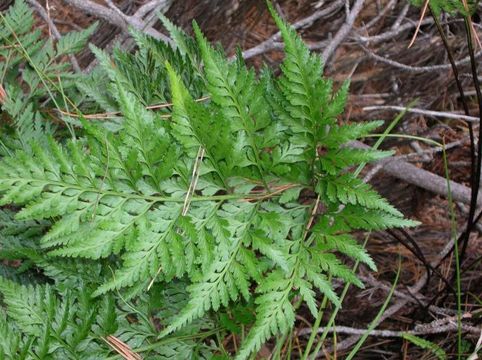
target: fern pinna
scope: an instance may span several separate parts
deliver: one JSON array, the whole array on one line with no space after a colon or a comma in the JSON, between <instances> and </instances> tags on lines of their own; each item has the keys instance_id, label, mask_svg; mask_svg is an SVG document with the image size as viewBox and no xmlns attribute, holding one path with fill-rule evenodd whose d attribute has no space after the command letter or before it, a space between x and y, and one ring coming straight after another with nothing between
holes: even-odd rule
<instances>
[{"instance_id":1,"label":"fern pinna","mask_svg":"<svg viewBox=\"0 0 482 360\"><path fill-rule=\"evenodd\" d=\"M113 291L128 291L129 296L142 295L177 281L188 282L189 299L181 311L166 324L159 336L170 336L212 311L219 311L235 303L254 300L256 307L255 321L237 354L237 359L246 359L272 336L287 333L293 326L297 309L293 304L295 297L303 300L315 317L318 311L316 298L318 292L337 304L339 300L331 285L331 276L362 287L362 283L336 254L342 253L375 269L372 259L350 234L353 230L373 230L416 225L349 171L351 167L388 156L389 152L349 148L346 143L368 134L382 124L378 122L339 125L337 119L344 109L348 88L347 82L334 94L331 80L323 78L321 58L310 52L295 32L270 8L284 40L285 54L279 78L266 68L258 75L238 57L232 62L208 43L195 23L196 44L164 19L179 48L169 51L164 44L142 50L150 40L140 34L134 34L141 47L141 59L156 58L154 67L167 76L173 107L159 112L146 110L146 99L133 76L128 77L130 57L124 56L124 66L115 66L103 52L95 50L110 80L110 100L95 93L93 100L121 111L120 129L82 120L85 137L62 144L50 138L47 147L32 143L32 154L20 151L0 163L0 188L3 194L2 204L15 204L22 207L15 217L21 220L49 220L53 224L40 241L40 246L49 258L70 258L94 260L107 270L92 295L97 297ZM0 290L8 297L9 286L0 286ZM182 73L187 66L190 76Z\"/></svg>"}]
</instances>

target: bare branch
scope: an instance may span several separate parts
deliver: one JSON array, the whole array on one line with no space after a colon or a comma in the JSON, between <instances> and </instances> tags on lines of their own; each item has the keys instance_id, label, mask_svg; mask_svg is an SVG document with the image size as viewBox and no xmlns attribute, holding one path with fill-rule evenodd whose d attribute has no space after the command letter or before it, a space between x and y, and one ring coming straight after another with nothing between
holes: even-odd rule
<instances>
[{"instance_id":1,"label":"bare branch","mask_svg":"<svg viewBox=\"0 0 482 360\"><path fill-rule=\"evenodd\" d=\"M362 9L365 0L357 0L354 5L352 9L348 15L345 23L339 30L332 40L330 42L323 52L322 57L326 64L341 43L348 35L352 29L354 24L355 20Z\"/></svg>"},{"instance_id":2,"label":"bare branch","mask_svg":"<svg viewBox=\"0 0 482 360\"><path fill-rule=\"evenodd\" d=\"M458 330L457 323L457 316L452 316L447 318L434 321L430 323L417 325L414 329L406 331L382 330L372 330L369 334L370 336L385 337L403 337L404 334L419 335L437 334L449 332L454 332ZM358 336L366 333L368 329L361 329L344 326L335 326L326 330L331 333L335 332L341 334L349 334ZM475 335L480 335L480 329L474 326L462 324L462 330ZM304 328L297 332L298 336L308 335L312 333L312 328ZM473 316L468 313L462 315L462 319L469 319ZM320 327L317 331L317 333L323 333L326 328Z\"/></svg>"},{"instance_id":3,"label":"bare branch","mask_svg":"<svg viewBox=\"0 0 482 360\"><path fill-rule=\"evenodd\" d=\"M245 60L272 50L279 49L283 49L283 44L279 42L281 34L277 32L268 39L262 42L256 46L246 50L242 52L243 57ZM337 0L325 8L320 10L315 11L313 14L292 24L293 28L297 29L304 28L310 26L317 20L321 18L331 14L341 8L341 7L344 2L343 0Z\"/></svg>"},{"instance_id":4,"label":"bare branch","mask_svg":"<svg viewBox=\"0 0 482 360\"><path fill-rule=\"evenodd\" d=\"M377 35L371 36L358 36L357 40L365 43L376 44L393 38L405 31L415 28L418 25L414 23L409 23L399 26L391 30ZM422 25L428 25L433 24L433 19L427 18L422 21Z\"/></svg>"},{"instance_id":5,"label":"bare branch","mask_svg":"<svg viewBox=\"0 0 482 360\"><path fill-rule=\"evenodd\" d=\"M369 57L386 64L404 71L415 73L420 73L438 71L442 71L447 70L452 68L451 64L447 64L426 66L411 66L404 64L398 62L381 56L376 54L366 47L359 42L359 45ZM470 63L470 57L468 56L463 59L455 62L456 66L464 65ZM475 54L475 58L479 58L482 54L482 50Z\"/></svg>"},{"instance_id":6,"label":"bare branch","mask_svg":"<svg viewBox=\"0 0 482 360\"><path fill-rule=\"evenodd\" d=\"M362 109L363 111L384 110L405 111L411 113L419 114L434 117L439 117L448 119L463 120L470 122L479 122L479 118L471 116L449 112L444 112L428 110L416 108L411 108L399 106L392 106L388 105L386 106L369 106Z\"/></svg>"},{"instance_id":7,"label":"bare branch","mask_svg":"<svg viewBox=\"0 0 482 360\"><path fill-rule=\"evenodd\" d=\"M447 184L447 180L440 176L419 168L402 160L395 158L388 158L376 162L384 164L383 171L388 174L409 183L429 191L440 195L447 196L448 192ZM459 201L466 204L470 204L471 192L469 188L453 181L450 181L451 191L454 201ZM369 146L358 141L350 142L351 146L358 148L369 148ZM478 205L482 207L482 196L479 196Z\"/></svg>"},{"instance_id":8,"label":"bare branch","mask_svg":"<svg viewBox=\"0 0 482 360\"><path fill-rule=\"evenodd\" d=\"M388 4L384 7L382 11L380 11L378 15L372 19L365 25L363 26L362 31L366 31L367 30L374 25L388 13L388 11L392 10L396 4L398 0L390 0Z\"/></svg>"},{"instance_id":9,"label":"bare branch","mask_svg":"<svg viewBox=\"0 0 482 360\"><path fill-rule=\"evenodd\" d=\"M399 27L406 16L410 7L410 3L407 2L406 4L400 13L396 20L392 26L392 29L395 29Z\"/></svg>"},{"instance_id":10,"label":"bare branch","mask_svg":"<svg viewBox=\"0 0 482 360\"><path fill-rule=\"evenodd\" d=\"M166 9L171 4L172 0L151 0L138 8L134 16L138 18L142 18L148 13L154 10L158 10L163 11L160 9Z\"/></svg>"},{"instance_id":11,"label":"bare branch","mask_svg":"<svg viewBox=\"0 0 482 360\"><path fill-rule=\"evenodd\" d=\"M68 4L73 6L85 12L100 18L127 31L128 24L129 25L136 29L140 30L153 37L171 44L172 40L152 27L147 25L143 20L136 16L129 16L122 13L124 15L119 14L120 10L117 11L111 8L95 3L90 0L63 0Z\"/></svg>"}]
</instances>

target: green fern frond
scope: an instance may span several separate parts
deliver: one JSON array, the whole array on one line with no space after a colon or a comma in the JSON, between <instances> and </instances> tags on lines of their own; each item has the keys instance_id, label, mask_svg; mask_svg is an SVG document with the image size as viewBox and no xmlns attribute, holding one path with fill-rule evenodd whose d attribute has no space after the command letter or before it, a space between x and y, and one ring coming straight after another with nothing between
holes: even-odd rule
<instances>
[{"instance_id":1,"label":"green fern frond","mask_svg":"<svg viewBox=\"0 0 482 360\"><path fill-rule=\"evenodd\" d=\"M82 135L74 141L58 142L49 137L33 141L24 136L25 147L0 161L1 204L20 206L15 218L37 230L31 238L10 219L6 221L15 246L3 249L5 257L20 254L27 265L42 270L42 279L55 285L22 286L2 279L0 286L12 325L30 331L38 358L55 353L58 358L77 351L81 343L90 343L88 350L106 352L98 337L114 334L133 349L144 349L152 357L194 356L199 342L185 336L213 329L210 312L227 313L233 304L256 304L255 319L237 356L246 359L273 336L290 332L295 320L294 298L300 299L313 315L318 314L317 299L320 293L339 307L340 301L329 279L334 278L362 287L360 279L341 259L341 254L376 269L374 261L349 233L355 230L373 230L416 225L350 172L352 166L386 157L390 152L349 148L348 142L366 136L382 123L338 124L348 95L348 82L335 92L332 81L324 78L321 58L310 52L299 36L270 8L286 45L280 78L265 68L258 76L238 57L234 62L209 44L195 23L196 42L163 18L166 27L178 43L177 50L135 31L133 35L139 49L134 55L115 50L112 58L99 49L92 48L100 62L99 77L105 84L100 88L86 82L78 86L90 96L89 106L117 112L107 126L81 119ZM9 111L17 114L18 128L29 134L37 109L11 100ZM44 69L53 55L67 45L46 43L33 58ZM148 107L159 102L173 102L156 112ZM122 301L115 301L108 293L115 292ZM17 294L25 294L22 301L14 303ZM8 347L19 352L23 344ZM152 319L160 320L160 330ZM57 346L59 338L66 342Z\"/></svg>"},{"instance_id":2,"label":"green fern frond","mask_svg":"<svg viewBox=\"0 0 482 360\"><path fill-rule=\"evenodd\" d=\"M210 94L212 99L226 119L230 119L229 126L235 136L234 140L243 152L246 152L246 161L238 162L240 166L244 163L254 166L258 173L256 177L266 183L264 167L262 162L259 144L262 138L258 132L267 126L267 115L265 111L255 111L259 108L263 109L264 99L256 94L256 84L254 71L246 68L241 59L234 63L229 63L225 57L210 46L198 27L194 22L194 29L204 63L204 69L206 80L206 87Z\"/></svg>"},{"instance_id":3,"label":"green fern frond","mask_svg":"<svg viewBox=\"0 0 482 360\"><path fill-rule=\"evenodd\" d=\"M40 336L45 328L45 323L52 319L45 318L45 314L52 314L53 310L57 305L55 298L52 297L50 288L36 287L30 286L26 287L17 285L10 281L0 278L0 292L3 296L3 300L7 306L8 316L14 319L21 331L32 336Z\"/></svg>"},{"instance_id":4,"label":"green fern frond","mask_svg":"<svg viewBox=\"0 0 482 360\"><path fill-rule=\"evenodd\" d=\"M264 343L275 334L286 334L293 327L295 319L295 311L289 297L290 292L293 285L291 279L284 279L282 273L274 273L267 279L259 290L264 293L257 297L256 301L258 305L256 311L256 321L243 343L243 344L236 356L237 360L247 359L253 353L259 350Z\"/></svg>"},{"instance_id":5,"label":"green fern frond","mask_svg":"<svg viewBox=\"0 0 482 360\"><path fill-rule=\"evenodd\" d=\"M417 336L413 335L409 333L404 333L402 338L423 349L426 349L433 353L439 360L443 360L447 359L447 355L445 351L438 345L432 342Z\"/></svg>"},{"instance_id":6,"label":"green fern frond","mask_svg":"<svg viewBox=\"0 0 482 360\"><path fill-rule=\"evenodd\" d=\"M56 46L57 56L72 54L78 53L80 51L84 48L91 35L94 33L98 25L97 23L94 23L82 31L70 32L66 34L57 42Z\"/></svg>"},{"instance_id":7,"label":"green fern frond","mask_svg":"<svg viewBox=\"0 0 482 360\"><path fill-rule=\"evenodd\" d=\"M172 332L200 317L211 309L217 311L221 306L227 306L229 302L238 300L240 294L247 300L250 296L249 285L250 276L256 265L246 260L250 256L243 253L243 243L248 238L252 222L256 215L257 206L247 204L239 207L225 207L224 212L234 218L226 219L230 224L230 228L236 229L231 235L232 239L225 239L227 243L218 245L217 252L217 258L212 264L209 270L204 273L201 279L189 287L190 301L185 308L171 324L162 332L161 336ZM255 261L254 256L250 258Z\"/></svg>"},{"instance_id":8,"label":"green fern frond","mask_svg":"<svg viewBox=\"0 0 482 360\"><path fill-rule=\"evenodd\" d=\"M398 217L402 217L404 215L391 205L367 184L350 174L342 174L342 175L335 177L328 176L320 179L317 185L317 192L322 195L325 200L332 203L337 203L357 205L371 209L378 209Z\"/></svg>"}]
</instances>

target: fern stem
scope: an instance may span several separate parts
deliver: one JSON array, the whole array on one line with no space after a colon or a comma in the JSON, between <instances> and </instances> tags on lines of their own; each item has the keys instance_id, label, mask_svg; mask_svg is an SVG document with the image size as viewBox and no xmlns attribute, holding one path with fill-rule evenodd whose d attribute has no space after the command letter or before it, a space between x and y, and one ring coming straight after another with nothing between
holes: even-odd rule
<instances>
[{"instance_id":1,"label":"fern stem","mask_svg":"<svg viewBox=\"0 0 482 360\"><path fill-rule=\"evenodd\" d=\"M464 15L464 20L466 31L466 35L468 48L470 59L473 82L476 92L477 104L478 102L479 117L482 122L482 94L478 74L478 70L477 68L478 64L476 60L472 35L472 29L468 15ZM476 202L479 194L482 166L482 126L479 126L476 169L472 192L472 202ZM462 243L462 247L460 255L460 262L464 261L465 254L469 240L471 231L474 226L473 220L476 209L475 205L470 208L472 217L468 220L472 222L467 229L464 241ZM466 6L465 0L464 5Z\"/></svg>"},{"instance_id":2,"label":"fern stem","mask_svg":"<svg viewBox=\"0 0 482 360\"><path fill-rule=\"evenodd\" d=\"M471 172L470 176L471 192L471 198L466 229L456 241L464 244L468 243L469 236L475 223L474 220L475 215L479 184L478 177L480 180L480 155L481 157L480 143L477 152L474 137L473 123L467 122L469 132L471 156ZM467 103L464 91L459 77L459 73L455 61L454 56L439 20L431 6L430 8L432 17L443 42L445 48L447 52L448 58L451 65L458 90L460 94L465 115L469 116L470 114L469 107ZM473 61L472 57L473 53L472 39L470 29L467 25L467 19L465 18L468 45L469 49L469 55L471 59L471 65ZM480 111L480 96L478 96ZM477 92L477 82L476 85L475 83ZM465 250L461 253L463 254ZM447 255L451 253L450 251Z\"/></svg>"},{"instance_id":3,"label":"fern stem","mask_svg":"<svg viewBox=\"0 0 482 360\"><path fill-rule=\"evenodd\" d=\"M401 257L399 254L399 264L396 276L393 284L387 297L387 298L376 316L370 324L367 330L357 343L355 346L346 358L346 360L351 360L357 353L365 341L368 337L370 333L378 324L380 320L385 312L385 310L389 303L393 295L400 276L402 266L401 265Z\"/></svg>"},{"instance_id":4,"label":"fern stem","mask_svg":"<svg viewBox=\"0 0 482 360\"><path fill-rule=\"evenodd\" d=\"M395 127L403 117L407 111L407 109L405 109L396 116L387 127L383 133L381 134L384 136L379 137L373 146L372 149L377 150L386 137ZM354 173L354 177L358 177L366 165L366 163L361 163L357 168ZM409 108L414 104L414 100L412 102L408 104L407 108Z\"/></svg>"},{"instance_id":5,"label":"fern stem","mask_svg":"<svg viewBox=\"0 0 482 360\"><path fill-rule=\"evenodd\" d=\"M323 298L322 302L320 305L319 311L315 320L314 324L313 324L311 333L303 355L302 360L307 360L314 342L316 337L317 337L317 330L319 329L321 322L326 306L328 302L328 297L325 295Z\"/></svg>"},{"instance_id":6,"label":"fern stem","mask_svg":"<svg viewBox=\"0 0 482 360\"><path fill-rule=\"evenodd\" d=\"M336 307L331 316L325 328L313 353L313 360L320 350L328 334L330 328L331 328L340 309L344 299L345 298L351 284L347 283L344 287L341 295L340 296L340 305ZM356 272L360 262L358 259L353 266L353 272ZM370 232L366 237L362 247L365 248L367 243L369 239ZM315 332L317 332L318 328L314 328ZM320 320L322 315L319 314Z\"/></svg>"},{"instance_id":7,"label":"fern stem","mask_svg":"<svg viewBox=\"0 0 482 360\"><path fill-rule=\"evenodd\" d=\"M454 210L454 205L451 192L449 172L446 154L445 150L445 146L443 146L444 168L445 176L447 181L448 195L448 203L451 222L451 230L452 236L454 240L454 247L456 271L456 288L457 294L456 298L457 308L457 358L461 360L462 352L462 330L461 317L462 313L461 296L461 278L459 250L457 235L457 223ZM443 144L445 144L445 140L443 139Z\"/></svg>"},{"instance_id":8,"label":"fern stem","mask_svg":"<svg viewBox=\"0 0 482 360\"><path fill-rule=\"evenodd\" d=\"M16 178L9 178L10 181L19 182L27 180L29 182L37 182L44 183L44 187L51 185L63 187L66 189L72 189L81 191L81 193L92 193L96 194L100 193L104 196L114 196L134 200L146 200L155 203L168 202L185 203L185 197L180 198L160 196L154 196L124 193L113 191L105 191L95 188L85 188L81 186L66 183L59 181L50 181L48 182L36 179ZM284 191L292 187L284 188L272 193L250 194L231 194L207 196L195 196L190 199L191 202L214 201L239 200L242 201L261 201L279 195Z\"/></svg>"},{"instance_id":9,"label":"fern stem","mask_svg":"<svg viewBox=\"0 0 482 360\"><path fill-rule=\"evenodd\" d=\"M148 351L153 350L160 347L160 346L175 342L187 340L202 339L200 340L207 338L214 335L220 331L225 329L221 327L220 327L204 332L191 335L177 336L166 338L163 339L142 347L135 349L135 351L139 353ZM118 355L107 358L106 360L111 360L118 359Z\"/></svg>"}]
</instances>

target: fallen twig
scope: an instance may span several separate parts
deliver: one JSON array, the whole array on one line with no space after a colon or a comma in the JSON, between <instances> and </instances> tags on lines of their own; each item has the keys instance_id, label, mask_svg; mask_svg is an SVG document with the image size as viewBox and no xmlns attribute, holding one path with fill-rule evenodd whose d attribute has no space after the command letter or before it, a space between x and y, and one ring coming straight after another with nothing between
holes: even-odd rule
<instances>
[{"instance_id":1,"label":"fallen twig","mask_svg":"<svg viewBox=\"0 0 482 360\"><path fill-rule=\"evenodd\" d=\"M89 0L63 0L68 4L73 6L81 10L104 20L125 30L126 30L129 25L136 29L143 31L147 34L157 39L169 43L173 42L170 38L145 23L139 16L135 14L131 16L126 15L122 16L117 11ZM145 8L143 8L141 13L145 13Z\"/></svg>"},{"instance_id":2,"label":"fallen twig","mask_svg":"<svg viewBox=\"0 0 482 360\"><path fill-rule=\"evenodd\" d=\"M341 43L348 35L352 29L354 24L355 20L362 9L365 0L357 0L353 6L347 17L345 24L341 27L332 40L330 41L321 55L325 63L327 63L338 47Z\"/></svg>"},{"instance_id":3,"label":"fallen twig","mask_svg":"<svg viewBox=\"0 0 482 360\"><path fill-rule=\"evenodd\" d=\"M375 60L379 61L383 63L399 69L405 71L415 73L421 73L437 71L442 71L446 70L451 69L452 65L450 64L433 65L427 66L412 66L401 63L384 57L376 54L372 51L359 42L359 45L367 55ZM456 66L466 65L470 63L470 56L467 57L455 62ZM479 51L475 56L475 58L479 58L482 54L482 51Z\"/></svg>"},{"instance_id":4,"label":"fallen twig","mask_svg":"<svg viewBox=\"0 0 482 360\"><path fill-rule=\"evenodd\" d=\"M447 185L447 181L445 178L415 166L402 160L395 158L387 158L378 161L376 164L382 163L384 172L408 183L440 195L447 196L448 190ZM454 201L459 201L466 204L470 204L471 196L470 190L468 187L450 180L451 193ZM369 146L359 141L355 141L350 143L351 146L358 148L369 148ZM482 206L482 197L479 196L477 205Z\"/></svg>"},{"instance_id":5,"label":"fallen twig","mask_svg":"<svg viewBox=\"0 0 482 360\"><path fill-rule=\"evenodd\" d=\"M428 110L418 108L414 108L399 106L386 105L382 106L368 106L363 108L362 111L386 110L402 111L435 117L439 117L449 119L464 120L470 122L479 122L479 118L471 116L449 112L444 112Z\"/></svg>"},{"instance_id":6,"label":"fallen twig","mask_svg":"<svg viewBox=\"0 0 482 360\"><path fill-rule=\"evenodd\" d=\"M404 334L419 335L439 334L441 333L457 331L456 315L442 319L436 320L430 323L417 325L411 330L404 331L394 330L372 330L369 335L371 336L384 337L403 337ZM357 335L362 335L366 333L367 329L349 327L345 326L337 326L327 329L320 327L317 331L317 333L322 333L326 331L333 333ZM462 327L463 331L475 335L479 335L482 331L477 327L463 324ZM304 336L312 333L312 328L303 328L297 332L297 336ZM472 317L470 313L466 313L461 316L462 319L469 319Z\"/></svg>"},{"instance_id":7,"label":"fallen twig","mask_svg":"<svg viewBox=\"0 0 482 360\"><path fill-rule=\"evenodd\" d=\"M281 37L280 32L277 32L268 39L253 47L242 52L242 55L245 60L272 50L279 49L283 49L283 44L279 41ZM320 10L315 11L313 14L292 24L292 27L295 29L303 28L309 26L317 20L332 13L340 8L344 2L344 0L337 0L325 8Z\"/></svg>"}]
</instances>

